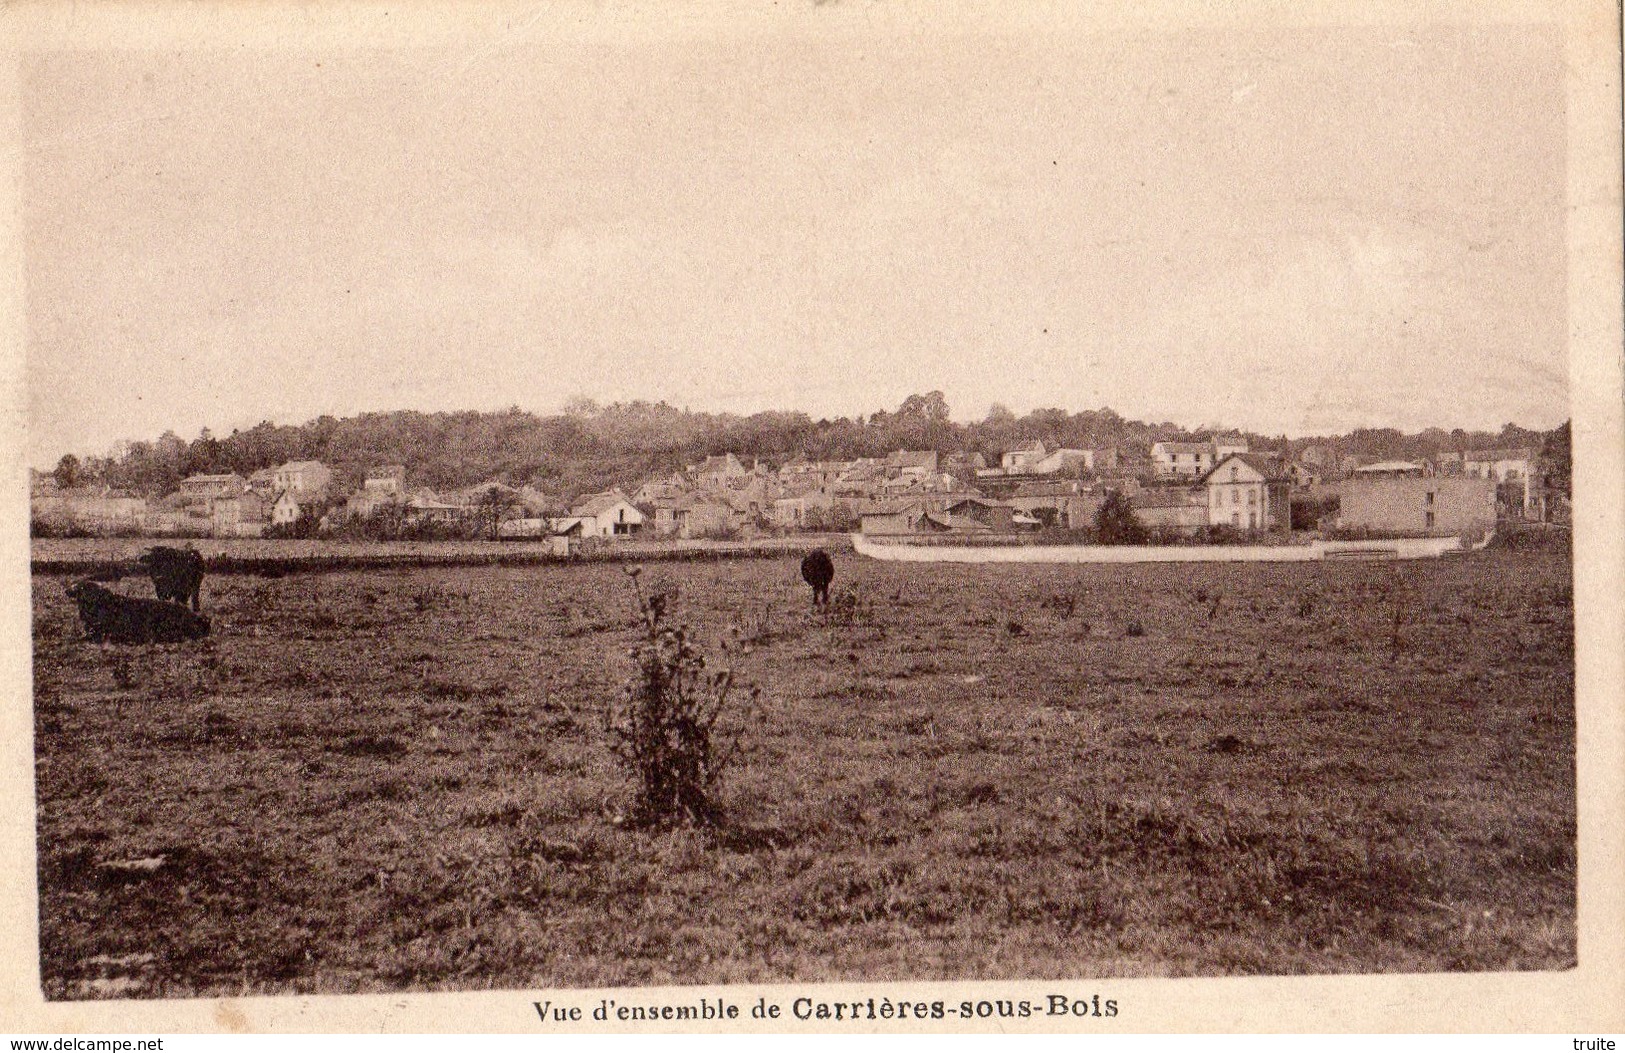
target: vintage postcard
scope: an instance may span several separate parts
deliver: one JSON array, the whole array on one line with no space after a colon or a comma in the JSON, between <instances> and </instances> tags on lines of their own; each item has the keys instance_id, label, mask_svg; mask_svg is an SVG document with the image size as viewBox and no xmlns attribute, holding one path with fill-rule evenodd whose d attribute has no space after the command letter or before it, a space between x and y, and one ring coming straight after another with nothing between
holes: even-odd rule
<instances>
[{"instance_id":1,"label":"vintage postcard","mask_svg":"<svg viewBox=\"0 0 1625 1053\"><path fill-rule=\"evenodd\" d=\"M4 687L2 1028L20 1031L718 1031L1620 1030L1623 1026L1620 243L1619 9L1599 2L1365 6L826 3L587 4L22 6L5 9L9 519Z\"/></svg>"}]
</instances>

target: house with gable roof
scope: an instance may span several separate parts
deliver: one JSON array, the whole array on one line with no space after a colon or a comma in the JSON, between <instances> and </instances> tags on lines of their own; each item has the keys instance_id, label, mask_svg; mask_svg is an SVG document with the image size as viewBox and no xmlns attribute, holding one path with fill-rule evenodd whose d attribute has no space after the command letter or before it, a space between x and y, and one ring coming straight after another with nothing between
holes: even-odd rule
<instances>
[{"instance_id":1,"label":"house with gable roof","mask_svg":"<svg viewBox=\"0 0 1625 1053\"><path fill-rule=\"evenodd\" d=\"M571 536L608 538L629 536L641 530L645 522L645 516L619 488L583 496L572 507L568 515L551 521L554 533Z\"/></svg>"},{"instance_id":2,"label":"house with gable roof","mask_svg":"<svg viewBox=\"0 0 1625 1053\"><path fill-rule=\"evenodd\" d=\"M1274 528L1290 532L1290 494L1293 483L1291 476L1284 471L1278 458L1254 453L1232 453L1223 458L1197 481L1206 490L1207 524L1213 526L1228 526L1241 530L1255 531Z\"/></svg>"}]
</instances>

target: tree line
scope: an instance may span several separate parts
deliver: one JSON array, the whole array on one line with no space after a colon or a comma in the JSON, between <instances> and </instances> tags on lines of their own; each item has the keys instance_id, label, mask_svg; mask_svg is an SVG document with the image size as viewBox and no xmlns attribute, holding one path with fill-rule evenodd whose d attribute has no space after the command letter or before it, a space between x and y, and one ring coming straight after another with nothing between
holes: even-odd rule
<instances>
[{"instance_id":1,"label":"tree line","mask_svg":"<svg viewBox=\"0 0 1625 1053\"><path fill-rule=\"evenodd\" d=\"M642 400L601 406L583 398L574 401L561 413L543 416L513 407L497 412L386 412L344 417L323 416L298 426L265 422L221 437L206 430L188 442L169 430L155 440L133 441L109 456L61 459L54 472L60 485L107 485L151 498L174 491L182 478L199 473L251 472L295 460L318 460L332 468L339 488L358 488L370 467L404 464L410 486L447 490L495 479L568 497L638 482L726 452L779 464L792 459L848 460L906 449L982 455L993 466L1006 451L1041 440L1048 448L1117 449L1126 456L1143 457L1155 441L1203 441L1214 432L1125 419L1109 408L1071 412L1057 408L1037 409L1021 417L996 404L980 422L954 423L941 391L908 396L894 411L816 420L803 412L765 411L749 415L697 412ZM1331 455L1415 460L1445 452L1485 447L1534 446L1561 464L1560 489L1568 489L1568 425L1543 433L1508 424L1498 433L1431 428L1411 435L1387 427L1295 439L1242 432L1253 448L1297 454L1314 445Z\"/></svg>"}]
</instances>

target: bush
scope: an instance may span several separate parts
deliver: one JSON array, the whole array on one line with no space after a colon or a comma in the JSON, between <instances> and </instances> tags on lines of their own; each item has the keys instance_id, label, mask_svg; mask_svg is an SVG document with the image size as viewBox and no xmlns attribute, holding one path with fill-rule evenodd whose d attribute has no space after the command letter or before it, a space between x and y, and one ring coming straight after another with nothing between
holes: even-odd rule
<instances>
[{"instance_id":1,"label":"bush","mask_svg":"<svg viewBox=\"0 0 1625 1053\"><path fill-rule=\"evenodd\" d=\"M1131 545L1144 544L1148 536L1146 529L1135 513L1129 499L1121 493L1113 491L1107 494L1095 518L1095 532L1099 543L1106 545Z\"/></svg>"},{"instance_id":2,"label":"bush","mask_svg":"<svg viewBox=\"0 0 1625 1053\"><path fill-rule=\"evenodd\" d=\"M726 541L738 540L741 535L740 527L729 524L713 524L705 527L694 536L705 540Z\"/></svg>"},{"instance_id":3,"label":"bush","mask_svg":"<svg viewBox=\"0 0 1625 1053\"><path fill-rule=\"evenodd\" d=\"M744 719L726 728L720 727L734 679L730 670L707 673L705 656L690 639L686 628L666 623L674 592L654 588L646 597L637 583L640 567L626 570L633 582L645 638L630 652L636 668L628 680L621 700L611 703L605 715L611 750L636 784L636 797L629 817L636 826L658 826L686 823L711 824L722 817L716 798L723 773L739 752ZM750 688L753 703L760 689Z\"/></svg>"},{"instance_id":4,"label":"bush","mask_svg":"<svg viewBox=\"0 0 1625 1053\"><path fill-rule=\"evenodd\" d=\"M314 538L318 535L322 510L313 504L301 507L299 517L294 522L272 524L265 529L262 536L267 539L287 540L294 539L300 540Z\"/></svg>"}]
</instances>

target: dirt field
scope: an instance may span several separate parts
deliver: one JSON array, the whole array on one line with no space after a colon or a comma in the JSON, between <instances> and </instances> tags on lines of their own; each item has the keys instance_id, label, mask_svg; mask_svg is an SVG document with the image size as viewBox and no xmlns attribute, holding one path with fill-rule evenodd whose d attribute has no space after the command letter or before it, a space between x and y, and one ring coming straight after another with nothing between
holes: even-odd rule
<instances>
[{"instance_id":1,"label":"dirt field","mask_svg":"<svg viewBox=\"0 0 1625 1053\"><path fill-rule=\"evenodd\" d=\"M52 998L848 979L918 979L1566 968L1576 960L1572 567L1566 550L1538 549L1405 564L1205 566L903 566L840 557L836 584L860 598L849 625L813 617L793 558L650 567L681 586L677 609L720 663L720 640L741 637L733 667L764 690L745 753L723 790L729 821L719 831L637 832L611 822L629 787L607 752L601 710L631 670L634 612L628 580L617 565L452 568L208 579L203 598L216 634L203 644L138 647L86 644L59 577L35 577L37 758L43 986Z\"/></svg>"}]
</instances>

